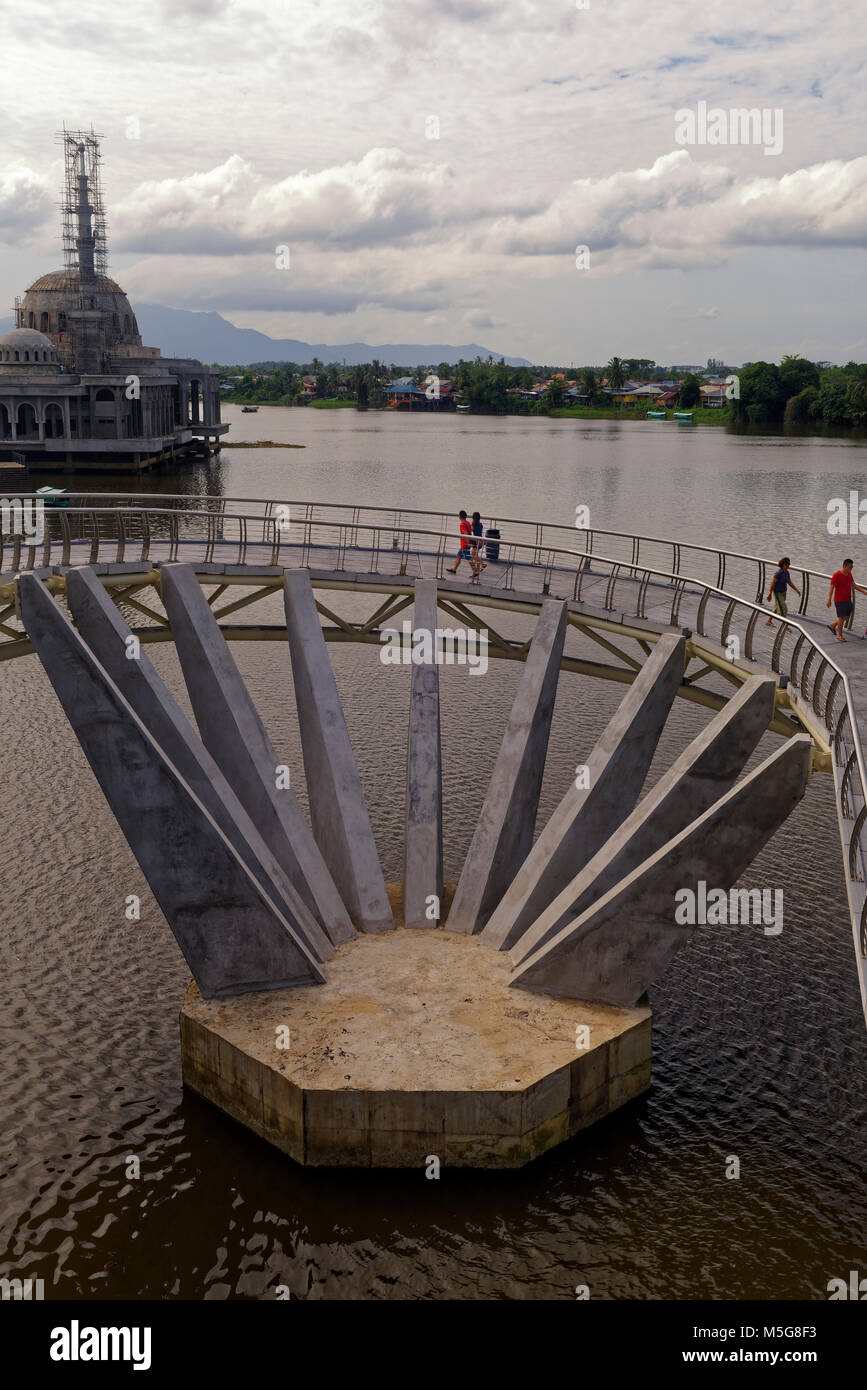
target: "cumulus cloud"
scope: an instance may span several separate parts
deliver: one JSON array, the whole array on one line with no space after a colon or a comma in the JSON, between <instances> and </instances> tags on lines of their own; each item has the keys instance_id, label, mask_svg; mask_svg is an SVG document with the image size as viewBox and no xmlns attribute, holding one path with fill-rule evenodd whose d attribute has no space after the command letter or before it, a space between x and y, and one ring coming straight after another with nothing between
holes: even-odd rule
<instances>
[{"instance_id":1,"label":"cumulus cloud","mask_svg":"<svg viewBox=\"0 0 867 1390\"><path fill-rule=\"evenodd\" d=\"M506 212L522 213L527 197L511 189L480 193L459 182L447 162L426 162L399 148L374 148L357 160L313 172L304 170L271 184L263 180L249 162L236 154L209 171L141 183L118 207L113 217L113 240L119 250L198 254L231 253L248 248L302 243L351 249L404 243L412 239L453 236L459 226Z\"/></svg>"},{"instance_id":2,"label":"cumulus cloud","mask_svg":"<svg viewBox=\"0 0 867 1390\"><path fill-rule=\"evenodd\" d=\"M0 174L0 239L6 241L19 240L43 226L52 210L53 198L45 180L31 169L22 166L10 168Z\"/></svg>"},{"instance_id":3,"label":"cumulus cloud","mask_svg":"<svg viewBox=\"0 0 867 1390\"><path fill-rule=\"evenodd\" d=\"M599 178L577 180L553 198L544 212L522 219L500 218L486 239L489 248L531 257L569 254L575 245L587 245L609 272L643 266L687 269L707 265L709 258L750 246L784 244L800 247L867 246L867 156L847 161L830 161L784 175L747 179L724 165L694 159L687 150L678 150L659 157L652 165Z\"/></svg>"}]
</instances>

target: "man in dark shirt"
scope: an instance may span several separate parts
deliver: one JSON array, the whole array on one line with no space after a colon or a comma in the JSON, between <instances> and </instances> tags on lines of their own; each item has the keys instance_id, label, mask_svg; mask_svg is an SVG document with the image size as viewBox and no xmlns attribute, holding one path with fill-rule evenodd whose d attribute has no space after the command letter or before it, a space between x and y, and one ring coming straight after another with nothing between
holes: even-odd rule
<instances>
[{"instance_id":1,"label":"man in dark shirt","mask_svg":"<svg viewBox=\"0 0 867 1390\"><path fill-rule=\"evenodd\" d=\"M800 597L800 592L794 584L789 571L790 558L786 556L779 561L779 566L773 577L766 601L770 602L773 595L776 612L784 618L787 614L786 594L789 584ZM767 625L772 625L774 619L770 616L767 621Z\"/></svg>"}]
</instances>

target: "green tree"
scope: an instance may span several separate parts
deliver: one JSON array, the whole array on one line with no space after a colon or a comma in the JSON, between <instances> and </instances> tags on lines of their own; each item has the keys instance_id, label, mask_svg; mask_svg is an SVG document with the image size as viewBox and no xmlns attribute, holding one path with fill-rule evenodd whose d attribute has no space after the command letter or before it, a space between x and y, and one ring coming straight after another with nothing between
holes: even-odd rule
<instances>
[{"instance_id":1,"label":"green tree","mask_svg":"<svg viewBox=\"0 0 867 1390\"><path fill-rule=\"evenodd\" d=\"M808 424L811 420L813 407L818 396L818 388L814 385L808 385L796 395L791 396L787 401L784 414L784 423L788 426L802 426Z\"/></svg>"},{"instance_id":2,"label":"green tree","mask_svg":"<svg viewBox=\"0 0 867 1390\"><path fill-rule=\"evenodd\" d=\"M782 420L787 396L780 380L779 369L776 364L758 361L743 369L739 374L739 400L733 402L735 419L747 419L752 422L778 422Z\"/></svg>"},{"instance_id":3,"label":"green tree","mask_svg":"<svg viewBox=\"0 0 867 1390\"><path fill-rule=\"evenodd\" d=\"M818 370L814 363L798 355L785 355L782 360L778 369L780 385L786 400L797 395L807 387L818 387L820 378Z\"/></svg>"},{"instance_id":4,"label":"green tree","mask_svg":"<svg viewBox=\"0 0 867 1390\"><path fill-rule=\"evenodd\" d=\"M623 360L617 356L613 356L608 363L606 370L608 386L616 390L620 390L626 382L626 375L625 366Z\"/></svg>"},{"instance_id":5,"label":"green tree","mask_svg":"<svg viewBox=\"0 0 867 1390\"><path fill-rule=\"evenodd\" d=\"M685 409L690 409L699 404L701 391L701 385L697 374L688 374L682 381L678 397L678 405Z\"/></svg>"}]
</instances>

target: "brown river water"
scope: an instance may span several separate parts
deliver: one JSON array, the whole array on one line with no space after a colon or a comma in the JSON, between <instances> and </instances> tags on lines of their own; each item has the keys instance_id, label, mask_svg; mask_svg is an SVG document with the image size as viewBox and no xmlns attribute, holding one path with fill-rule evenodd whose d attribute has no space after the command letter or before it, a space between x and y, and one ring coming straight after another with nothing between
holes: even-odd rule
<instances>
[{"instance_id":1,"label":"brown river water","mask_svg":"<svg viewBox=\"0 0 867 1390\"><path fill-rule=\"evenodd\" d=\"M392 1171L305 1171L192 1095L181 1085L177 1017L189 973L34 656L2 664L4 835L0 970L0 1274L44 1279L46 1298L273 1298L278 1283L308 1299L572 1298L579 1282L600 1299L823 1298L830 1278L866 1269L867 1042L858 994L830 778L817 774L797 810L742 882L785 889L785 927L777 938L753 928L704 929L654 989L654 1081L646 1097L517 1173ZM827 500L859 487L865 447L853 441L729 435L720 429L634 423L406 416L227 407L236 439L294 440L305 449L232 450L204 464L140 479L63 478L76 488L203 493L458 510L573 523L576 503L589 504L593 524L796 558L825 569L843 558L826 528ZM407 681L368 647L330 646L386 875L400 878ZM446 877L458 876L519 672L494 662L485 677L442 667ZM624 688L567 674L560 683L539 819L543 823L615 709ZM288 654L282 643L239 643L232 649L276 744L304 792ZM708 718L707 711L678 702L661 741L649 786ZM173 649L149 648L156 664L188 709ZM123 902L131 892L142 896L141 921L126 921ZM731 1155L740 1159L740 1179L725 1178ZM129 1157L139 1158L141 1177L127 1178ZM3 474L0 489L23 486ZM777 746L767 735L757 757ZM518 634L523 618L502 625Z\"/></svg>"}]
</instances>

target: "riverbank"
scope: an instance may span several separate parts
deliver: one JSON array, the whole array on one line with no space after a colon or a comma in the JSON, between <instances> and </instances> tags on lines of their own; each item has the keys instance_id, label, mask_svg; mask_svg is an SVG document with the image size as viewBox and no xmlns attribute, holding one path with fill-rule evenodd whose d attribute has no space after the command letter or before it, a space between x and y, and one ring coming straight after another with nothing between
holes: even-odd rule
<instances>
[{"instance_id":1,"label":"riverbank","mask_svg":"<svg viewBox=\"0 0 867 1390\"><path fill-rule=\"evenodd\" d=\"M644 420L648 418L644 409L609 407L588 407L584 406L562 407L540 410L532 408L520 408L500 410L492 410L480 405L473 405L470 414L489 416L523 416L543 415L549 418ZM302 403L285 399L255 400L255 406L299 407L305 409L323 410L344 409L360 409L374 411L386 411L386 405L372 405L359 407L356 397L313 399ZM722 425L732 423L728 409L694 407L692 413L694 423ZM226 393L222 398L223 403L245 405L250 403L248 398ZM667 412L667 419L674 418L672 409ZM453 414L452 410L446 410L442 413ZM405 410L404 414L417 413Z\"/></svg>"}]
</instances>

